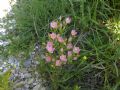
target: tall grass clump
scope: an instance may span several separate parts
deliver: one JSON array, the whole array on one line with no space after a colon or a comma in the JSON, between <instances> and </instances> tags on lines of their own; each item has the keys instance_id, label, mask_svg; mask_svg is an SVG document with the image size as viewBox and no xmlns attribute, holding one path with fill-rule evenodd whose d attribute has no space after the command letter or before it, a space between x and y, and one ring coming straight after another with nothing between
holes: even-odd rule
<instances>
[{"instance_id":1,"label":"tall grass clump","mask_svg":"<svg viewBox=\"0 0 120 90\"><path fill-rule=\"evenodd\" d=\"M37 69L40 73L41 77L44 79L51 90L108 90L119 90L120 86L120 80L119 82L120 75L119 71L120 71L119 67L120 67L119 63L120 57L120 45L119 41L120 35L119 36L120 16L120 0L52 0L17 0L16 4L13 6L11 11L5 19L3 20L5 23L4 27L7 29L6 40L10 40L10 44L5 47L8 51L7 55L15 55L17 58L22 53L22 59L27 58L30 52L35 51L36 55L35 59L41 61ZM63 64L59 67L56 67L50 63L46 63L44 59L40 56L51 55L49 52L45 55L46 49L45 45L49 39L49 34L55 31L56 34L58 34L59 29L51 30L50 23L53 21L57 21L58 24L60 19L64 22L65 17L71 17L72 22L65 27L60 29L61 31L61 37L68 38L72 29L77 29L77 38L73 40L74 46L80 47L80 54L76 61L72 63ZM58 58L60 51L58 50L53 54L53 58L57 58ZM55 47L64 47L64 50L66 50L65 46L55 42ZM50 46L50 50L54 50L53 46ZM62 52L66 53L67 51ZM56 61L54 60L52 59L52 61Z\"/></svg>"},{"instance_id":2,"label":"tall grass clump","mask_svg":"<svg viewBox=\"0 0 120 90\"><path fill-rule=\"evenodd\" d=\"M11 73L9 69L8 71L3 74L0 74L0 90L12 90L12 86L11 88L9 80Z\"/></svg>"}]
</instances>

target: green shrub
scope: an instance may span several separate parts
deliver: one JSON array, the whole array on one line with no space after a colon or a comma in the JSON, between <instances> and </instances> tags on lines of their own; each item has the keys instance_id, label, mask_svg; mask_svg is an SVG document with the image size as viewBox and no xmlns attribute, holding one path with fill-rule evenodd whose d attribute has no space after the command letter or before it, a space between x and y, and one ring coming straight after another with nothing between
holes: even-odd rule
<instances>
[{"instance_id":1,"label":"green shrub","mask_svg":"<svg viewBox=\"0 0 120 90\"><path fill-rule=\"evenodd\" d=\"M56 68L52 66L47 64L42 60L41 59L40 55L45 52L43 52L38 50L35 50L38 55L36 55L36 59L40 61L40 65L38 66L38 70L43 78L44 79L46 80L51 89L52 90L79 90L80 88L83 90L115 90L119 89L120 85L119 86L120 82L119 80L120 76L119 73L120 48L119 46L120 44L118 39L120 34L112 32L116 29L116 26L118 30L119 24L115 24L120 17L120 10L119 12L120 1L118 0L17 0L17 4L13 6L12 10L4 20L5 24L6 22L5 29L6 27L8 33L6 39L11 41L11 42L6 48L8 52L8 54L17 56L18 57L20 53L24 54L22 59L27 57L30 52L34 50L36 43L39 47L40 44L40 49L45 49L41 47L41 45L46 42L47 38L47 34L50 32L49 23L53 20L57 19L61 16L71 16L73 21L70 26L69 25L66 29L66 33L69 33L72 28L76 28L78 30L79 34L78 39L74 41L81 49L79 60L70 65L65 65L59 68ZM107 22L111 19L111 24ZM11 20L15 20L15 22L10 22ZM112 25L112 28L108 28ZM65 37L69 35L65 34ZM13 27L11 30L11 26Z\"/></svg>"}]
</instances>

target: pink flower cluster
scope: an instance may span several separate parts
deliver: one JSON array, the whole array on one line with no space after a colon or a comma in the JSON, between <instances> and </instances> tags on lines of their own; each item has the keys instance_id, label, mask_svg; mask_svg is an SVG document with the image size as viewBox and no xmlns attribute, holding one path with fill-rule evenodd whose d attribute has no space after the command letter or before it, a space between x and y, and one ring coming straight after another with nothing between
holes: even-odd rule
<instances>
[{"instance_id":1,"label":"pink flower cluster","mask_svg":"<svg viewBox=\"0 0 120 90\"><path fill-rule=\"evenodd\" d=\"M53 46L53 42L47 42L46 49L47 49L49 53L53 53L55 49Z\"/></svg>"},{"instance_id":2,"label":"pink flower cluster","mask_svg":"<svg viewBox=\"0 0 120 90\"><path fill-rule=\"evenodd\" d=\"M61 43L65 42L64 41L64 39L59 35L61 34L57 34L53 32L54 33L49 34L49 36L52 40L56 40L55 39L59 41Z\"/></svg>"},{"instance_id":3,"label":"pink flower cluster","mask_svg":"<svg viewBox=\"0 0 120 90\"><path fill-rule=\"evenodd\" d=\"M45 52L46 56L45 54L46 58L45 57L47 63L48 62L52 62L52 64L56 66L60 66L64 64L69 63L69 60L71 63L71 59L72 61L77 60L80 55L80 48L74 45L73 42L77 36L77 30L73 29L72 31L71 29L71 33L68 39L64 37L66 36L64 35L63 37L63 34L65 30L65 28L62 28L63 31L61 31L61 28L60 30L59 25L64 25L63 27L67 26L66 25L71 23L72 19L69 17L68 17L64 19L64 22L65 24L62 23L57 21L52 21L50 24L51 29L52 31L50 32L53 32L48 34L48 37L49 35L48 40L46 44L46 54ZM56 29L58 30L53 30Z\"/></svg>"}]
</instances>

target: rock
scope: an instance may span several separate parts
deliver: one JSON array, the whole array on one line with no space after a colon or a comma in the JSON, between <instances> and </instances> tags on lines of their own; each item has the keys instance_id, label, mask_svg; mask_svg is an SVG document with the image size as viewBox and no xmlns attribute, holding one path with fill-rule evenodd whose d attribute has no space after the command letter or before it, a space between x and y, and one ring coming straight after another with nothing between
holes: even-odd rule
<instances>
[{"instance_id":1,"label":"rock","mask_svg":"<svg viewBox=\"0 0 120 90\"><path fill-rule=\"evenodd\" d=\"M41 90L46 90L46 88L44 87L42 87Z\"/></svg>"},{"instance_id":2,"label":"rock","mask_svg":"<svg viewBox=\"0 0 120 90\"><path fill-rule=\"evenodd\" d=\"M16 77L20 74L17 73L13 75L15 76Z\"/></svg>"},{"instance_id":3,"label":"rock","mask_svg":"<svg viewBox=\"0 0 120 90\"><path fill-rule=\"evenodd\" d=\"M19 88L23 86L24 86L25 82L23 81L21 81L17 83L14 85L14 88Z\"/></svg>"},{"instance_id":4,"label":"rock","mask_svg":"<svg viewBox=\"0 0 120 90\"><path fill-rule=\"evenodd\" d=\"M34 63L38 65L40 63L38 61L34 61L36 62Z\"/></svg>"},{"instance_id":5,"label":"rock","mask_svg":"<svg viewBox=\"0 0 120 90\"><path fill-rule=\"evenodd\" d=\"M15 73L15 70L11 70L11 73Z\"/></svg>"},{"instance_id":6,"label":"rock","mask_svg":"<svg viewBox=\"0 0 120 90\"><path fill-rule=\"evenodd\" d=\"M35 71L35 75L38 75L39 73Z\"/></svg>"},{"instance_id":7,"label":"rock","mask_svg":"<svg viewBox=\"0 0 120 90\"><path fill-rule=\"evenodd\" d=\"M22 68L21 67L20 72L24 73L28 73L28 72L26 68Z\"/></svg>"},{"instance_id":8,"label":"rock","mask_svg":"<svg viewBox=\"0 0 120 90\"><path fill-rule=\"evenodd\" d=\"M25 88L29 88L29 85L27 84L25 84Z\"/></svg>"},{"instance_id":9,"label":"rock","mask_svg":"<svg viewBox=\"0 0 120 90\"><path fill-rule=\"evenodd\" d=\"M46 90L46 88L41 86L42 85L37 85L32 89L35 90Z\"/></svg>"},{"instance_id":10,"label":"rock","mask_svg":"<svg viewBox=\"0 0 120 90\"><path fill-rule=\"evenodd\" d=\"M22 73L20 73L20 75L21 79L25 78L24 74Z\"/></svg>"},{"instance_id":11,"label":"rock","mask_svg":"<svg viewBox=\"0 0 120 90\"><path fill-rule=\"evenodd\" d=\"M14 90L46 90L46 88L41 86L43 85L42 84L43 82L40 78L39 74L36 70L36 66L40 63L39 62L32 59L34 57L31 56L30 58L26 60L23 64L23 67L20 67L18 64L19 68L14 68L16 69L12 70L12 74L10 78L11 81L12 79L13 83L14 87L13 85ZM13 61L11 60L10 62L14 62L17 66L18 62L14 60Z\"/></svg>"},{"instance_id":12,"label":"rock","mask_svg":"<svg viewBox=\"0 0 120 90\"><path fill-rule=\"evenodd\" d=\"M34 79L32 78L28 80L28 84L30 84L34 82Z\"/></svg>"},{"instance_id":13,"label":"rock","mask_svg":"<svg viewBox=\"0 0 120 90\"><path fill-rule=\"evenodd\" d=\"M33 89L34 90L41 90L40 87L40 85L36 85Z\"/></svg>"},{"instance_id":14,"label":"rock","mask_svg":"<svg viewBox=\"0 0 120 90\"><path fill-rule=\"evenodd\" d=\"M22 90L22 88L17 88L14 90Z\"/></svg>"},{"instance_id":15,"label":"rock","mask_svg":"<svg viewBox=\"0 0 120 90\"><path fill-rule=\"evenodd\" d=\"M25 73L24 76L25 78L29 78L33 76L29 73Z\"/></svg>"},{"instance_id":16,"label":"rock","mask_svg":"<svg viewBox=\"0 0 120 90\"><path fill-rule=\"evenodd\" d=\"M27 59L29 60L27 60L24 62L24 66L27 68L31 66L31 60Z\"/></svg>"},{"instance_id":17,"label":"rock","mask_svg":"<svg viewBox=\"0 0 120 90\"><path fill-rule=\"evenodd\" d=\"M7 72L8 70L8 68L3 68L3 71L1 72Z\"/></svg>"},{"instance_id":18,"label":"rock","mask_svg":"<svg viewBox=\"0 0 120 90\"><path fill-rule=\"evenodd\" d=\"M38 84L35 82L32 84L35 86Z\"/></svg>"},{"instance_id":19,"label":"rock","mask_svg":"<svg viewBox=\"0 0 120 90\"><path fill-rule=\"evenodd\" d=\"M15 78L15 76L13 74L9 79L9 80L13 81Z\"/></svg>"}]
</instances>

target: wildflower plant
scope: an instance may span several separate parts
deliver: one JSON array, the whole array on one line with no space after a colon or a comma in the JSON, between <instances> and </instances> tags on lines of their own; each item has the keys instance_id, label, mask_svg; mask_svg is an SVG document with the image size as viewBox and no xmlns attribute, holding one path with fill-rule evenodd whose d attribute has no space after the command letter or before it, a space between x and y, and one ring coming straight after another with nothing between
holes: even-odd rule
<instances>
[{"instance_id":1,"label":"wildflower plant","mask_svg":"<svg viewBox=\"0 0 120 90\"><path fill-rule=\"evenodd\" d=\"M71 31L68 37L69 38L65 37L64 32L66 31L66 27L70 24L72 20L71 17L68 17L63 20L61 20L62 16L61 18L60 16L60 20L56 20L55 22L55 20L50 23L50 33L48 33L48 40L46 41L45 48L46 48L45 53L45 61L48 63L50 63L55 66L61 66L65 64L69 64L75 61L79 58L80 54L80 47L77 46L73 43L74 41L77 37L77 30L74 29L72 30Z\"/></svg>"}]
</instances>

